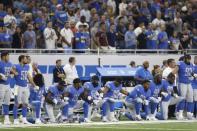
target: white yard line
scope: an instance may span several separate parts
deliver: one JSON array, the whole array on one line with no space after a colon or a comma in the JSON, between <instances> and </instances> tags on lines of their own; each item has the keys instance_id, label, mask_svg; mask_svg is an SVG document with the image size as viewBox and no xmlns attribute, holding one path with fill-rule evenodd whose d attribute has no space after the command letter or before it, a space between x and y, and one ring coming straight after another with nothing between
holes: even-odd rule
<instances>
[{"instance_id":1,"label":"white yard line","mask_svg":"<svg viewBox=\"0 0 197 131\"><path fill-rule=\"evenodd\" d=\"M188 123L197 122L196 120L187 120L183 121L173 120L168 120L164 121L127 121L111 122L100 122L84 123L70 123L54 124L30 124L26 125L22 124L18 125L1 125L0 128L1 126L0 130L2 128L13 128L17 127L21 128L26 127L60 127L64 126L67 127L65 126L72 127L82 127L95 126L112 125L117 125L115 126L119 125L132 124L156 124L173 123Z\"/></svg>"},{"instance_id":2,"label":"white yard line","mask_svg":"<svg viewBox=\"0 0 197 131\"><path fill-rule=\"evenodd\" d=\"M104 129L108 129L121 130L161 130L172 131L170 130L175 131L191 131L194 129L179 129L175 128L177 129L171 128L134 128L130 127L132 128L120 127L76 127L79 128L93 129L97 128L96 129L98 128L99 130L100 128Z\"/></svg>"}]
</instances>

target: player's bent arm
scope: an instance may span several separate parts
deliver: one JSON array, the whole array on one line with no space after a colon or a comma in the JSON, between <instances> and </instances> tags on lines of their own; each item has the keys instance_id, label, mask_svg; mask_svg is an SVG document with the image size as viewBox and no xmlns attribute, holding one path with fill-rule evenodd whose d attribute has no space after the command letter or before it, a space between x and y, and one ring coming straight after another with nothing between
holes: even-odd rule
<instances>
[{"instance_id":1,"label":"player's bent arm","mask_svg":"<svg viewBox=\"0 0 197 131\"><path fill-rule=\"evenodd\" d=\"M175 68L172 72L173 74L177 74L179 69L179 66L177 64Z\"/></svg>"},{"instance_id":2,"label":"player's bent arm","mask_svg":"<svg viewBox=\"0 0 197 131\"><path fill-rule=\"evenodd\" d=\"M36 87L36 85L33 80L33 79L30 74L29 71L27 75L27 76L30 83L35 87Z\"/></svg>"},{"instance_id":3,"label":"player's bent arm","mask_svg":"<svg viewBox=\"0 0 197 131\"><path fill-rule=\"evenodd\" d=\"M54 104L52 99L51 98L52 93L49 91L47 94L46 99L45 97L45 101L49 104Z\"/></svg>"},{"instance_id":4,"label":"player's bent arm","mask_svg":"<svg viewBox=\"0 0 197 131\"><path fill-rule=\"evenodd\" d=\"M103 90L103 94L105 94L109 91L109 87L105 86Z\"/></svg>"},{"instance_id":5,"label":"player's bent arm","mask_svg":"<svg viewBox=\"0 0 197 131\"><path fill-rule=\"evenodd\" d=\"M128 96L129 94L126 90L122 89L121 88L120 92L125 95Z\"/></svg>"},{"instance_id":6,"label":"player's bent arm","mask_svg":"<svg viewBox=\"0 0 197 131\"><path fill-rule=\"evenodd\" d=\"M15 67L12 67L11 71L9 72L12 74L16 76L18 75L18 73Z\"/></svg>"}]
</instances>

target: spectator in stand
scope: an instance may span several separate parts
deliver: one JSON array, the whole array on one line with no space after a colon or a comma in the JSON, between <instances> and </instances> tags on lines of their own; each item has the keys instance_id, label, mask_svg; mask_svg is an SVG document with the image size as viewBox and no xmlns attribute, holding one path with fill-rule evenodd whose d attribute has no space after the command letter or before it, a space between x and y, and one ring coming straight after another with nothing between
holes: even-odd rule
<instances>
[{"instance_id":1,"label":"spectator in stand","mask_svg":"<svg viewBox=\"0 0 197 131\"><path fill-rule=\"evenodd\" d=\"M4 24L7 25L11 25L12 23L16 24L17 22L17 21L13 13L12 8L8 8L7 10L7 14L4 18Z\"/></svg>"},{"instance_id":2,"label":"spectator in stand","mask_svg":"<svg viewBox=\"0 0 197 131\"><path fill-rule=\"evenodd\" d=\"M161 32L159 32L158 37L159 44L158 45L158 49L168 49L169 47L168 40L168 36L165 30L166 30L166 28L165 24L162 24L161 27Z\"/></svg>"},{"instance_id":3,"label":"spectator in stand","mask_svg":"<svg viewBox=\"0 0 197 131\"><path fill-rule=\"evenodd\" d=\"M64 28L62 29L61 29L60 33L62 37L62 41L63 47L65 50L65 52L70 53L72 52L72 45L74 37L74 35L71 29L70 28L69 22L68 20L65 24Z\"/></svg>"},{"instance_id":4,"label":"spectator in stand","mask_svg":"<svg viewBox=\"0 0 197 131\"><path fill-rule=\"evenodd\" d=\"M136 49L137 45L137 40L136 33L135 35L133 28L134 30L134 25L130 23L128 26L128 30L125 35L125 39L126 47L125 45L126 49Z\"/></svg>"},{"instance_id":5,"label":"spectator in stand","mask_svg":"<svg viewBox=\"0 0 197 131\"><path fill-rule=\"evenodd\" d=\"M78 50L74 52L81 53L85 53L84 49L88 49L88 45L87 36L85 34L85 30L86 26L85 28L86 25L79 25L78 33L77 31L74 35L75 40L74 41L74 49L76 49Z\"/></svg>"},{"instance_id":6,"label":"spectator in stand","mask_svg":"<svg viewBox=\"0 0 197 131\"><path fill-rule=\"evenodd\" d=\"M87 22L86 21L86 17L85 16L81 16L80 19L81 20L76 23L76 29L78 30L79 25L84 24L82 25L86 25L89 29L89 26Z\"/></svg>"},{"instance_id":7,"label":"spectator in stand","mask_svg":"<svg viewBox=\"0 0 197 131\"><path fill-rule=\"evenodd\" d=\"M116 28L117 40L116 48L119 49L125 49L125 43L124 36L127 30L126 29L126 28L123 17L120 17L118 20L118 24Z\"/></svg>"},{"instance_id":8,"label":"spectator in stand","mask_svg":"<svg viewBox=\"0 0 197 131\"><path fill-rule=\"evenodd\" d=\"M35 49L36 47L36 35L34 30L33 29L33 25L29 24L28 23L28 28L24 33L23 39L24 43L24 48L27 49Z\"/></svg>"},{"instance_id":9,"label":"spectator in stand","mask_svg":"<svg viewBox=\"0 0 197 131\"><path fill-rule=\"evenodd\" d=\"M17 28L16 26L16 30L13 36L13 39L12 48L21 49L23 48L23 37L22 39L23 36L21 30L22 29L18 26Z\"/></svg>"},{"instance_id":10,"label":"spectator in stand","mask_svg":"<svg viewBox=\"0 0 197 131\"><path fill-rule=\"evenodd\" d=\"M116 48L116 38L117 40L116 36L117 38L115 30L115 26L112 22L112 24L110 24L110 29L107 33L107 38L109 45L110 46L114 48Z\"/></svg>"},{"instance_id":11,"label":"spectator in stand","mask_svg":"<svg viewBox=\"0 0 197 131\"><path fill-rule=\"evenodd\" d=\"M68 19L67 13L61 8L63 8L61 4L59 4L56 6L55 17L55 22L58 27L63 28L65 24Z\"/></svg>"},{"instance_id":12,"label":"spectator in stand","mask_svg":"<svg viewBox=\"0 0 197 131\"><path fill-rule=\"evenodd\" d=\"M12 41L12 37L11 34L10 34L7 32L5 27L0 27L0 48L11 48Z\"/></svg>"},{"instance_id":13,"label":"spectator in stand","mask_svg":"<svg viewBox=\"0 0 197 131\"><path fill-rule=\"evenodd\" d=\"M182 32L183 21L182 21L180 12L177 12L175 17L174 20L174 27L175 25L174 30L177 31L178 33Z\"/></svg>"},{"instance_id":14,"label":"spectator in stand","mask_svg":"<svg viewBox=\"0 0 197 131\"><path fill-rule=\"evenodd\" d=\"M149 27L146 33L147 38L147 42L146 45L147 49L157 49L158 42L157 39L158 31L156 30L156 26L154 24L150 23L148 27Z\"/></svg>"},{"instance_id":15,"label":"spectator in stand","mask_svg":"<svg viewBox=\"0 0 197 131\"><path fill-rule=\"evenodd\" d=\"M161 12L157 12L157 16L152 22L156 27L160 29L161 25L165 24L165 22L161 17Z\"/></svg>"},{"instance_id":16,"label":"spectator in stand","mask_svg":"<svg viewBox=\"0 0 197 131\"><path fill-rule=\"evenodd\" d=\"M183 26L183 31L181 33L181 41L183 49L189 49L190 47L190 43L191 39L190 36L191 32L188 28L188 24L186 23L184 23Z\"/></svg>"},{"instance_id":17,"label":"spectator in stand","mask_svg":"<svg viewBox=\"0 0 197 131\"><path fill-rule=\"evenodd\" d=\"M197 49L197 28L194 28L192 32L193 33L191 39L192 50L193 49Z\"/></svg>"},{"instance_id":18,"label":"spectator in stand","mask_svg":"<svg viewBox=\"0 0 197 131\"><path fill-rule=\"evenodd\" d=\"M182 45L180 41L180 39L178 35L178 32L174 31L173 34L173 35L174 36L170 37L169 41L170 39L170 47L173 51L174 50L178 51L180 49L178 48L183 49Z\"/></svg>"},{"instance_id":19,"label":"spectator in stand","mask_svg":"<svg viewBox=\"0 0 197 131\"><path fill-rule=\"evenodd\" d=\"M55 31L52 27L52 22L48 22L47 26L44 30L44 36L46 45L46 49L55 49L56 45L56 42L58 38Z\"/></svg>"},{"instance_id":20,"label":"spectator in stand","mask_svg":"<svg viewBox=\"0 0 197 131\"><path fill-rule=\"evenodd\" d=\"M90 48L93 49L97 49L98 47L96 41L96 34L98 31L99 24L97 21L95 24L94 22L94 26L93 26L90 31L91 39L91 43Z\"/></svg>"},{"instance_id":21,"label":"spectator in stand","mask_svg":"<svg viewBox=\"0 0 197 131\"><path fill-rule=\"evenodd\" d=\"M0 26L4 26L4 21L3 21L5 16L8 14L6 13L8 12L4 11L4 6L1 2L0 4Z\"/></svg>"},{"instance_id":22,"label":"spectator in stand","mask_svg":"<svg viewBox=\"0 0 197 131\"><path fill-rule=\"evenodd\" d=\"M91 16L90 14L90 10L88 10L88 5L89 4L85 3L84 2L83 7L80 12L80 16L85 16L86 18L86 20L89 24Z\"/></svg>"}]
</instances>

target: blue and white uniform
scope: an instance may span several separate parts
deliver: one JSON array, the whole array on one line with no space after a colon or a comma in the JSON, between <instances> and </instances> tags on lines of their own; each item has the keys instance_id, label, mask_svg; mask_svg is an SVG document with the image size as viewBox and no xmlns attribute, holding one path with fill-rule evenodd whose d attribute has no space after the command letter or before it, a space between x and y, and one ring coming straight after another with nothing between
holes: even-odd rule
<instances>
[{"instance_id":1,"label":"blue and white uniform","mask_svg":"<svg viewBox=\"0 0 197 131\"><path fill-rule=\"evenodd\" d=\"M105 86L106 87L108 88L108 92L105 94L104 95L104 102L102 106L103 114L102 113L103 117L104 117L106 118L108 115L109 119L109 120L113 121L114 119L114 104L117 102L121 102L120 98L121 96L120 97L120 92L122 89L122 84L121 84L117 87L116 85L115 87L114 81L110 81L106 83Z\"/></svg>"},{"instance_id":2,"label":"blue and white uniform","mask_svg":"<svg viewBox=\"0 0 197 131\"><path fill-rule=\"evenodd\" d=\"M178 62L179 71L178 69L179 86L179 91L180 97L181 95L184 99L178 106L178 110L180 114L178 115L181 115L186 105L185 104L185 100L187 103L187 112L192 112L193 102L193 89L191 85L191 83L193 79L193 77L194 67L192 63L188 64L187 65L184 61L179 61L181 62Z\"/></svg>"},{"instance_id":3,"label":"blue and white uniform","mask_svg":"<svg viewBox=\"0 0 197 131\"><path fill-rule=\"evenodd\" d=\"M78 89L76 88L72 85L71 85L67 87L66 92L68 95L69 93L67 100L68 98L67 105L65 107L65 113L63 115L67 118L72 118L73 116L74 109L79 109L84 106L84 100L79 100L80 96L84 93L84 89L85 88L81 87Z\"/></svg>"},{"instance_id":4,"label":"blue and white uniform","mask_svg":"<svg viewBox=\"0 0 197 131\"><path fill-rule=\"evenodd\" d=\"M94 107L93 107L87 102L84 103L84 109L86 108L88 112L84 112L84 117L90 119L91 112L92 112L92 108L94 108L94 111L97 111L98 107L99 109L103 103L102 97L99 93L100 89L101 91L101 86L99 83L95 88L94 85L93 86L92 82L85 82L84 85L85 90L89 91L88 92L88 96L92 96L91 97L93 100ZM92 113L97 113L98 112L94 112Z\"/></svg>"},{"instance_id":5,"label":"blue and white uniform","mask_svg":"<svg viewBox=\"0 0 197 131\"><path fill-rule=\"evenodd\" d=\"M181 97L176 94L174 94L174 88L173 90L174 84L175 83L171 84L166 80L163 80L163 85L161 91L162 89L161 93L162 97L161 106L161 114L157 116L159 118L157 119L163 120L167 120L168 118L168 109L169 105L173 105L178 104L182 99L183 101L183 97Z\"/></svg>"},{"instance_id":6,"label":"blue and white uniform","mask_svg":"<svg viewBox=\"0 0 197 131\"><path fill-rule=\"evenodd\" d=\"M48 116L50 120L50 122L55 122L54 108L57 108L61 110L63 115L64 113L65 115L64 111L65 111L66 102L64 102L63 98L64 92L65 94L65 89L63 90L59 90L56 84L55 86L53 86L49 87L48 92L49 93L51 93L51 97L49 99L53 101L54 104L49 104L51 103L46 102L46 109Z\"/></svg>"},{"instance_id":7,"label":"blue and white uniform","mask_svg":"<svg viewBox=\"0 0 197 131\"><path fill-rule=\"evenodd\" d=\"M0 74L2 77L2 79L0 79L0 106L4 105L3 106L3 109L4 115L8 115L9 111L10 99L11 97L10 82L11 77L10 72L12 68L13 64L12 66L12 63L3 61L0 61Z\"/></svg>"},{"instance_id":8,"label":"blue and white uniform","mask_svg":"<svg viewBox=\"0 0 197 131\"><path fill-rule=\"evenodd\" d=\"M149 114L149 103L151 95L151 90L149 89L145 90L143 86L141 85L137 85L129 94L126 98L126 104L130 109L133 108L134 112L134 114L135 116L140 115L140 111L142 110L142 105L144 105L145 114L144 118L145 117L146 119Z\"/></svg>"}]
</instances>

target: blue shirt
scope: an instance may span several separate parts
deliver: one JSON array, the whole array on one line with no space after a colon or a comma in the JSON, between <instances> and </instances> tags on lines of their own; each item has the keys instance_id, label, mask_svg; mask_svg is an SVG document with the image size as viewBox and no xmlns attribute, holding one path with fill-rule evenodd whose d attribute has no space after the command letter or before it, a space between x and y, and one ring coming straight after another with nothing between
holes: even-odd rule
<instances>
[{"instance_id":1,"label":"blue shirt","mask_svg":"<svg viewBox=\"0 0 197 131\"><path fill-rule=\"evenodd\" d=\"M172 96L173 90L173 88L174 84L170 84L167 80L164 80L163 83L162 91L168 93L168 94L165 98L163 95L162 100L163 101L169 101Z\"/></svg>"},{"instance_id":2,"label":"blue shirt","mask_svg":"<svg viewBox=\"0 0 197 131\"><path fill-rule=\"evenodd\" d=\"M126 98L126 101L130 100L128 99L133 99L133 100L137 98L141 98L144 99L149 100L149 99L151 96L151 90L150 89L146 90L144 88L142 85L136 85L135 87L129 94Z\"/></svg>"},{"instance_id":3,"label":"blue shirt","mask_svg":"<svg viewBox=\"0 0 197 131\"><path fill-rule=\"evenodd\" d=\"M107 93L105 94L104 95L105 99L107 97L109 97L117 99L119 98L120 91L122 90L122 84L121 84L117 87L115 86L114 81L110 81L106 83L105 86L106 87L109 89Z\"/></svg>"},{"instance_id":4,"label":"blue shirt","mask_svg":"<svg viewBox=\"0 0 197 131\"><path fill-rule=\"evenodd\" d=\"M38 27L40 31L44 31L44 30L46 26L46 21L43 19L39 17L35 19L35 23L39 25Z\"/></svg>"},{"instance_id":5,"label":"blue shirt","mask_svg":"<svg viewBox=\"0 0 197 131\"><path fill-rule=\"evenodd\" d=\"M92 96L93 99L98 99L99 96L97 95L99 94L98 91L101 90L101 85L99 85L96 87L95 88L91 82L85 82L84 84L84 88L88 90L89 92L89 94L87 95Z\"/></svg>"},{"instance_id":6,"label":"blue shirt","mask_svg":"<svg viewBox=\"0 0 197 131\"><path fill-rule=\"evenodd\" d=\"M59 102L61 102L63 95L65 92L65 90L59 90L56 84L55 86L53 86L49 87L48 92L49 92L53 95L51 95L51 99L55 99Z\"/></svg>"},{"instance_id":7,"label":"blue shirt","mask_svg":"<svg viewBox=\"0 0 197 131\"><path fill-rule=\"evenodd\" d=\"M147 38L147 42L146 45L147 43L147 48L150 49L156 49L157 47L157 40L156 35L157 37L156 31L150 30L149 29L146 33L146 35L148 39ZM148 38L148 37L152 37L153 38Z\"/></svg>"},{"instance_id":8,"label":"blue shirt","mask_svg":"<svg viewBox=\"0 0 197 131\"><path fill-rule=\"evenodd\" d=\"M57 25L61 28L63 28L65 23L68 19L68 17L65 11L56 11L55 14L55 19L59 19L57 20L61 21L61 23L57 22Z\"/></svg>"},{"instance_id":9,"label":"blue shirt","mask_svg":"<svg viewBox=\"0 0 197 131\"><path fill-rule=\"evenodd\" d=\"M87 37L84 32L78 32L76 33L75 34L75 49L87 49L88 48Z\"/></svg>"},{"instance_id":10,"label":"blue shirt","mask_svg":"<svg viewBox=\"0 0 197 131\"><path fill-rule=\"evenodd\" d=\"M0 80L0 84L2 84L6 85L10 84L11 77L10 76L10 72L12 68L12 63L8 62L0 61L0 73L5 75L7 78L7 80L6 81L2 80Z\"/></svg>"},{"instance_id":11,"label":"blue shirt","mask_svg":"<svg viewBox=\"0 0 197 131\"><path fill-rule=\"evenodd\" d=\"M158 98L160 92L164 84L164 80L162 80L160 84L157 84L153 81L150 82L150 86L151 94L152 97Z\"/></svg>"},{"instance_id":12,"label":"blue shirt","mask_svg":"<svg viewBox=\"0 0 197 131\"><path fill-rule=\"evenodd\" d=\"M37 102L41 102L41 101L44 94L45 90L44 88L46 87L41 87L38 91L33 88L30 88L30 96L29 100L30 98L30 103Z\"/></svg>"},{"instance_id":13,"label":"blue shirt","mask_svg":"<svg viewBox=\"0 0 197 131\"><path fill-rule=\"evenodd\" d=\"M145 69L142 65L141 67L138 68L135 75L135 78L140 78L144 80L152 80L153 78L153 77L150 71Z\"/></svg>"},{"instance_id":14,"label":"blue shirt","mask_svg":"<svg viewBox=\"0 0 197 131\"><path fill-rule=\"evenodd\" d=\"M21 64L17 64L16 66L15 64L16 72L18 72L18 75L15 76L16 84L17 85L23 87L27 87L28 79L28 77L29 65L25 64L23 67Z\"/></svg>"},{"instance_id":15,"label":"blue shirt","mask_svg":"<svg viewBox=\"0 0 197 131\"><path fill-rule=\"evenodd\" d=\"M131 47L133 45L137 45L137 39L135 33L132 31L127 31L125 35L125 38L126 48Z\"/></svg>"},{"instance_id":16,"label":"blue shirt","mask_svg":"<svg viewBox=\"0 0 197 131\"><path fill-rule=\"evenodd\" d=\"M188 66L185 62L181 61L179 62L177 63L179 64L177 64L179 68L178 74L179 80L180 83L184 83L187 84L191 83L191 80L188 78L192 77L192 74L194 70L193 64L190 63Z\"/></svg>"},{"instance_id":17,"label":"blue shirt","mask_svg":"<svg viewBox=\"0 0 197 131\"><path fill-rule=\"evenodd\" d=\"M78 89L77 89L72 85L71 85L67 87L66 92L69 93L69 102L68 100L69 104L69 105L74 106L77 102L80 96L84 91L84 89L85 88L81 87Z\"/></svg>"},{"instance_id":18,"label":"blue shirt","mask_svg":"<svg viewBox=\"0 0 197 131\"><path fill-rule=\"evenodd\" d=\"M159 45L159 49L168 49L168 36L166 32L164 31L160 32L158 35Z\"/></svg>"},{"instance_id":19,"label":"blue shirt","mask_svg":"<svg viewBox=\"0 0 197 131\"><path fill-rule=\"evenodd\" d=\"M11 44L13 39L12 40L12 35L8 33L2 32L4 33L0 33L0 46L3 48L11 48Z\"/></svg>"}]
</instances>

